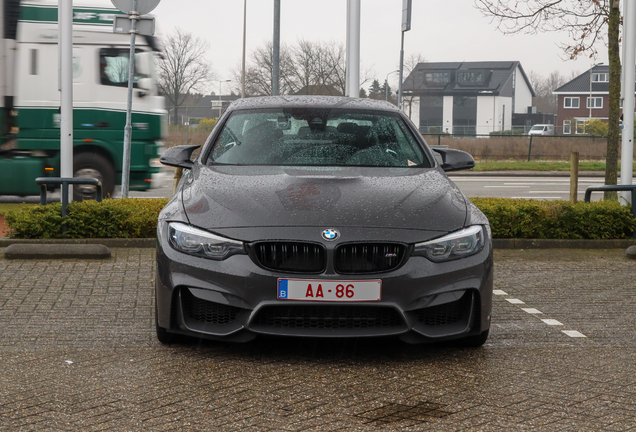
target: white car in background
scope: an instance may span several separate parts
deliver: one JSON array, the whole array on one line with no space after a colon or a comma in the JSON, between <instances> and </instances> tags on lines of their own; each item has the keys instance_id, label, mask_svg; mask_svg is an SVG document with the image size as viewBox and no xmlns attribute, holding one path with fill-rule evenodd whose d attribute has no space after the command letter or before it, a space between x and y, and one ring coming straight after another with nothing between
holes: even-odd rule
<instances>
[{"instance_id":1,"label":"white car in background","mask_svg":"<svg viewBox=\"0 0 636 432\"><path fill-rule=\"evenodd\" d=\"M532 127L528 133L528 135L554 135L554 125L550 124L537 124Z\"/></svg>"}]
</instances>

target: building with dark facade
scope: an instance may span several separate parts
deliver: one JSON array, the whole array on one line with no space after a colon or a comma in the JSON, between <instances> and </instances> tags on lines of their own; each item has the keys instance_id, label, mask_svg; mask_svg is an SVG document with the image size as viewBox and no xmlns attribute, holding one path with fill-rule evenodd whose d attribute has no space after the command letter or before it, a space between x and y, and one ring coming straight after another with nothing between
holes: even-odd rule
<instances>
[{"instance_id":1,"label":"building with dark facade","mask_svg":"<svg viewBox=\"0 0 636 432\"><path fill-rule=\"evenodd\" d=\"M513 114L527 114L535 93L519 61L511 62L466 62L420 63L416 66L403 83L403 99L405 106L404 110L419 127L422 133L485 134L512 129Z\"/></svg>"}]
</instances>

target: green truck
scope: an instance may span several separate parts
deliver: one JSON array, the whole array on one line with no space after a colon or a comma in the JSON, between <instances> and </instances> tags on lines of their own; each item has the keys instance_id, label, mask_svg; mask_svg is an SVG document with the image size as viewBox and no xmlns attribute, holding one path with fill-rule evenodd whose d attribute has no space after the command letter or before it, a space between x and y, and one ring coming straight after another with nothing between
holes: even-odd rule
<instances>
[{"instance_id":1,"label":"green truck","mask_svg":"<svg viewBox=\"0 0 636 432\"><path fill-rule=\"evenodd\" d=\"M0 195L38 195L39 187L34 181L36 177L60 177L60 110L57 0L0 0L0 87ZM130 36L113 33L113 17L119 13L108 0L83 0L74 2L73 13L73 176L98 178L103 183L104 196L112 195L116 185L121 184L124 132L126 112ZM153 37L139 37L135 57L130 178L130 190L147 190L158 185L160 176L159 156L167 128L167 120L164 99L159 93L156 76L156 62L160 54L157 42ZM75 201L94 196L94 186L74 186Z\"/></svg>"}]
</instances>

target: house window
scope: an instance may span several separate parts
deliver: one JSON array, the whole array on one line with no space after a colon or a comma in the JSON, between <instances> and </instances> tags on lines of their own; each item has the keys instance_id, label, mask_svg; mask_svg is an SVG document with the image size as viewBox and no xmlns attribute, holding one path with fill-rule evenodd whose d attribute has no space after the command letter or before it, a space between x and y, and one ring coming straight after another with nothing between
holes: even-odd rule
<instances>
[{"instance_id":1,"label":"house window","mask_svg":"<svg viewBox=\"0 0 636 432\"><path fill-rule=\"evenodd\" d=\"M457 83L482 83L484 80L484 75L483 71L465 71L459 72L458 70L457 75Z\"/></svg>"},{"instance_id":2,"label":"house window","mask_svg":"<svg viewBox=\"0 0 636 432\"><path fill-rule=\"evenodd\" d=\"M563 123L563 134L566 135L572 134L571 133L571 120L564 120Z\"/></svg>"},{"instance_id":3,"label":"house window","mask_svg":"<svg viewBox=\"0 0 636 432\"><path fill-rule=\"evenodd\" d=\"M38 50L36 49L31 49L30 52L31 56L30 61L31 59L30 70L30 75L38 75L38 64L37 59Z\"/></svg>"},{"instance_id":4,"label":"house window","mask_svg":"<svg viewBox=\"0 0 636 432\"><path fill-rule=\"evenodd\" d=\"M591 97L593 98L588 97L587 100L587 108L602 108L603 106L603 98L601 97Z\"/></svg>"},{"instance_id":5,"label":"house window","mask_svg":"<svg viewBox=\"0 0 636 432\"><path fill-rule=\"evenodd\" d=\"M564 100L564 108L569 108L574 109L579 108L579 97L565 97Z\"/></svg>"},{"instance_id":6,"label":"house window","mask_svg":"<svg viewBox=\"0 0 636 432\"><path fill-rule=\"evenodd\" d=\"M581 121L579 120L575 120L576 124L576 134L585 134L585 130L586 122L585 120Z\"/></svg>"},{"instance_id":7,"label":"house window","mask_svg":"<svg viewBox=\"0 0 636 432\"><path fill-rule=\"evenodd\" d=\"M425 73L425 80L430 83L446 83L450 82L450 73L448 72L429 72Z\"/></svg>"},{"instance_id":8,"label":"house window","mask_svg":"<svg viewBox=\"0 0 636 432\"><path fill-rule=\"evenodd\" d=\"M592 76L592 82L609 82L609 73L593 73Z\"/></svg>"}]
</instances>

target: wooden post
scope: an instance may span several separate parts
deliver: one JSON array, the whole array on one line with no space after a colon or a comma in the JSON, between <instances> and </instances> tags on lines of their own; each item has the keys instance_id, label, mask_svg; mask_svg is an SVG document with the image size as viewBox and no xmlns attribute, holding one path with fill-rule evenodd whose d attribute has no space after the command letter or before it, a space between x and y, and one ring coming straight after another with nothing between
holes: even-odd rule
<instances>
[{"instance_id":1,"label":"wooden post","mask_svg":"<svg viewBox=\"0 0 636 432\"><path fill-rule=\"evenodd\" d=\"M579 156L579 152L572 152L571 155L570 185L570 203L577 203L578 193L578 178Z\"/></svg>"}]
</instances>

